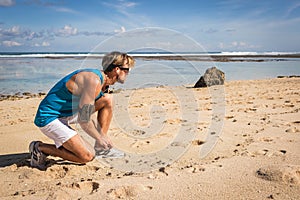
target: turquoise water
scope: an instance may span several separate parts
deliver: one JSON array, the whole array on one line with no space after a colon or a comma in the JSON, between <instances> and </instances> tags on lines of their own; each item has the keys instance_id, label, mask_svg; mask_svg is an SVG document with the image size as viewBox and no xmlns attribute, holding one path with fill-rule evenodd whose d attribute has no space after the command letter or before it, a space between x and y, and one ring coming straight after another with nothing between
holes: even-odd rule
<instances>
[{"instance_id":1,"label":"turquoise water","mask_svg":"<svg viewBox=\"0 0 300 200\"><path fill-rule=\"evenodd\" d=\"M135 67L130 73L125 84L116 84L113 88L117 89L121 88L126 89L140 88L163 85L173 86L194 84L205 71L208 68L215 66L225 72L226 80L242 80L259 79L274 78L280 75L300 75L300 59L295 58L291 59L287 59L280 61L273 60L264 62L210 62L196 61L174 60L144 60L138 58ZM33 58L27 57L9 58L5 58L0 58L0 94L14 94L18 92L30 92L34 93L41 92L46 92L60 79L65 75L77 69L84 68L97 68L102 69L101 64L101 58L82 59L78 58Z\"/></svg>"}]
</instances>

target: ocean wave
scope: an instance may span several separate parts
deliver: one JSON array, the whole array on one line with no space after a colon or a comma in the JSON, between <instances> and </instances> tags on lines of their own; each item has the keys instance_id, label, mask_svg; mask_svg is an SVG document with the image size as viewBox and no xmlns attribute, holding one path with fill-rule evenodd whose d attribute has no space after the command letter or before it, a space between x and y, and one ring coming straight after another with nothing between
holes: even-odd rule
<instances>
[{"instance_id":1,"label":"ocean wave","mask_svg":"<svg viewBox=\"0 0 300 200\"><path fill-rule=\"evenodd\" d=\"M219 55L237 56L272 56L289 55L299 55L300 53L300 52L222 52Z\"/></svg>"},{"instance_id":2,"label":"ocean wave","mask_svg":"<svg viewBox=\"0 0 300 200\"><path fill-rule=\"evenodd\" d=\"M82 53L0 53L0 58L67 58L72 57L70 58L83 57L103 57L104 55L105 54L100 54Z\"/></svg>"},{"instance_id":3,"label":"ocean wave","mask_svg":"<svg viewBox=\"0 0 300 200\"><path fill-rule=\"evenodd\" d=\"M173 57L180 56L191 57L200 56L198 57L205 56L285 56L300 55L300 52L239 52L234 51L230 52L129 52L129 54L135 57ZM27 52L4 52L0 53L0 58L59 58L88 58L86 57L94 58L92 57L98 58L102 58L106 53L74 52L58 52L60 53L53 52L45 52L41 53L39 52L35 53Z\"/></svg>"}]
</instances>

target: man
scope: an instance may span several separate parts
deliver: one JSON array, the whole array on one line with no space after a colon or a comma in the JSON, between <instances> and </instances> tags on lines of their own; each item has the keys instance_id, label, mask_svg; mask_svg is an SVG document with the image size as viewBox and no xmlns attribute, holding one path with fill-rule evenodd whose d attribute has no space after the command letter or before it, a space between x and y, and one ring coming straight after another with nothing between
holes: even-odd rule
<instances>
[{"instance_id":1,"label":"man","mask_svg":"<svg viewBox=\"0 0 300 200\"><path fill-rule=\"evenodd\" d=\"M68 75L59 81L49 92L40 104L34 122L44 134L54 141L55 145L51 144L47 144L40 141L34 141L30 143L29 148L31 159L30 163L33 168L46 169L46 157L49 155L62 158L65 160L81 163L86 163L93 160L96 154L102 156L116 156L113 154L122 154L124 153L112 148L112 143L107 134L112 117L112 99L111 94L104 93L107 87L117 82L124 83L128 74L130 69L135 66L134 58L124 53L116 52L111 52L103 57L102 61L103 71L96 69L84 69L78 70ZM83 130L96 140L94 149L84 141L76 131L69 126L69 124L78 122ZM91 115L97 111L97 120L92 120Z\"/></svg>"}]
</instances>

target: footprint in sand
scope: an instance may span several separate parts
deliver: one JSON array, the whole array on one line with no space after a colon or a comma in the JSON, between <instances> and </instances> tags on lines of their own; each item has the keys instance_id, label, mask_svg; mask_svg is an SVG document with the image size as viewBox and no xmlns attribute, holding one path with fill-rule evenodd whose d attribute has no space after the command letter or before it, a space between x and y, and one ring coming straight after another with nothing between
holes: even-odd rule
<instances>
[{"instance_id":1,"label":"footprint in sand","mask_svg":"<svg viewBox=\"0 0 300 200\"><path fill-rule=\"evenodd\" d=\"M114 198L123 199L131 199L137 196L138 196L139 193L144 191L151 190L154 188L151 186L138 185L134 185L132 186L122 186L111 189L108 191L106 192L109 194Z\"/></svg>"},{"instance_id":2,"label":"footprint in sand","mask_svg":"<svg viewBox=\"0 0 300 200\"><path fill-rule=\"evenodd\" d=\"M49 193L49 197L51 197L51 199L81 199L77 197L79 196L77 195L88 195L97 192L100 186L101 185L97 182L93 181L80 181L82 182L64 183L60 182L56 184L58 186L57 190L52 191Z\"/></svg>"},{"instance_id":3,"label":"footprint in sand","mask_svg":"<svg viewBox=\"0 0 300 200\"><path fill-rule=\"evenodd\" d=\"M287 152L287 151L283 149L281 150L276 151L272 151L265 149L261 150L258 150L252 153L249 154L253 157L258 156L269 156L267 157L281 156L285 155Z\"/></svg>"},{"instance_id":4,"label":"footprint in sand","mask_svg":"<svg viewBox=\"0 0 300 200\"><path fill-rule=\"evenodd\" d=\"M171 147L181 147L186 148L188 145L188 143L184 142L172 142L171 145Z\"/></svg>"},{"instance_id":5,"label":"footprint in sand","mask_svg":"<svg viewBox=\"0 0 300 200\"><path fill-rule=\"evenodd\" d=\"M225 119L233 119L235 117L232 115L228 115L230 116L225 116Z\"/></svg>"},{"instance_id":6,"label":"footprint in sand","mask_svg":"<svg viewBox=\"0 0 300 200\"><path fill-rule=\"evenodd\" d=\"M146 145L149 145L151 142L148 140L143 140L141 141L137 141L131 144L130 147L133 148L138 148L142 147Z\"/></svg>"},{"instance_id":7,"label":"footprint in sand","mask_svg":"<svg viewBox=\"0 0 300 200\"><path fill-rule=\"evenodd\" d=\"M258 140L261 140L259 141L268 142L272 142L274 139L270 137L264 137Z\"/></svg>"},{"instance_id":8,"label":"footprint in sand","mask_svg":"<svg viewBox=\"0 0 300 200\"><path fill-rule=\"evenodd\" d=\"M77 167L79 166L71 166L59 165L55 165L48 168L45 173L48 177L56 179L60 179L65 177L68 176L77 175L82 173L86 173L88 172L93 173L99 170L99 167L93 166L88 166L88 165Z\"/></svg>"},{"instance_id":9,"label":"footprint in sand","mask_svg":"<svg viewBox=\"0 0 300 200\"><path fill-rule=\"evenodd\" d=\"M171 124L171 125L176 124L181 124L187 122L187 120L177 119L179 118L175 119L168 119L164 121L164 123Z\"/></svg>"},{"instance_id":10,"label":"footprint in sand","mask_svg":"<svg viewBox=\"0 0 300 200\"><path fill-rule=\"evenodd\" d=\"M300 185L300 166L298 165L291 165L283 166L279 165L277 166L273 166L263 167L257 170L256 173L256 177L269 181L273 181L280 182L285 184Z\"/></svg>"},{"instance_id":11,"label":"footprint in sand","mask_svg":"<svg viewBox=\"0 0 300 200\"><path fill-rule=\"evenodd\" d=\"M205 143L205 141L197 140L193 140L192 143L194 145L201 145Z\"/></svg>"},{"instance_id":12,"label":"footprint in sand","mask_svg":"<svg viewBox=\"0 0 300 200\"><path fill-rule=\"evenodd\" d=\"M295 127L291 128L290 128L285 131L285 132L290 133L299 133L300 131L300 130Z\"/></svg>"},{"instance_id":13,"label":"footprint in sand","mask_svg":"<svg viewBox=\"0 0 300 200\"><path fill-rule=\"evenodd\" d=\"M134 129L131 133L131 135L136 136L141 136L146 134L146 132L142 130L140 130Z\"/></svg>"},{"instance_id":14,"label":"footprint in sand","mask_svg":"<svg viewBox=\"0 0 300 200\"><path fill-rule=\"evenodd\" d=\"M89 194L91 194L95 192L97 192L98 189L100 185L99 183L92 181L84 181L82 182L72 183L70 187L73 189L78 189L82 192Z\"/></svg>"},{"instance_id":15,"label":"footprint in sand","mask_svg":"<svg viewBox=\"0 0 300 200\"><path fill-rule=\"evenodd\" d=\"M270 151L266 149L262 149L264 150L259 150L252 152L251 151L249 155L253 157L265 155L268 155L266 154Z\"/></svg>"}]
</instances>

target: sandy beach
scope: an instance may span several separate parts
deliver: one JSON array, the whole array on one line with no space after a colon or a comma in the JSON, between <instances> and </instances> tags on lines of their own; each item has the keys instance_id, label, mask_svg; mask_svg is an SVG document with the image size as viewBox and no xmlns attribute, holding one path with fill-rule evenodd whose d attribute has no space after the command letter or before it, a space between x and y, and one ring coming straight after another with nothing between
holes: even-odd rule
<instances>
[{"instance_id":1,"label":"sandy beach","mask_svg":"<svg viewBox=\"0 0 300 200\"><path fill-rule=\"evenodd\" d=\"M264 199L300 199L300 78L276 78L261 80L227 81L223 87L202 88L180 87L160 87L121 91L114 94L115 102L114 119L109 133L116 147L123 150L132 157L112 163L98 158L85 165L74 164L50 157L47 170L43 171L29 167L28 145L33 139L51 143L33 124L35 113L43 95L27 96L20 98L10 98L0 101L0 176L0 199L143 199ZM142 163L137 158L142 155ZM170 155L177 155L171 159Z\"/></svg>"}]
</instances>

